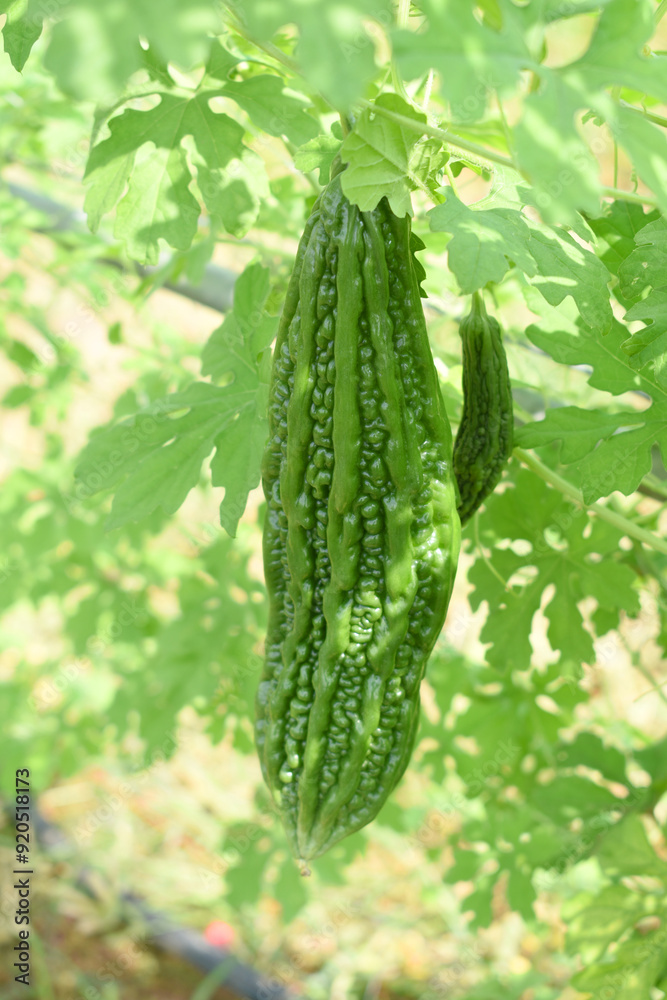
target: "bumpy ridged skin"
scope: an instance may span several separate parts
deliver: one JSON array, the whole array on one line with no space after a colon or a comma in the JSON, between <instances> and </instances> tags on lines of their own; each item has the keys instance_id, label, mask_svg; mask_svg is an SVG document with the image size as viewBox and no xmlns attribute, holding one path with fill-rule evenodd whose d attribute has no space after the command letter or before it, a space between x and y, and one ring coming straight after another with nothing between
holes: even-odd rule
<instances>
[{"instance_id":1,"label":"bumpy ridged skin","mask_svg":"<svg viewBox=\"0 0 667 1000\"><path fill-rule=\"evenodd\" d=\"M275 350L269 405L270 434L264 460L263 483L267 504L264 538L264 566L270 606L265 668L257 696L256 741L265 779L279 806L295 857L306 860L320 855L334 843L372 820L402 775L411 755L419 715L419 689L427 659L444 622L457 566L460 528L452 466L452 439L429 346L411 248L409 217L397 218L384 200L376 210L363 214L343 196L338 173L319 198L302 237L283 312Z\"/></svg>"},{"instance_id":2,"label":"bumpy ridged skin","mask_svg":"<svg viewBox=\"0 0 667 1000\"><path fill-rule=\"evenodd\" d=\"M471 313L460 324L463 354L463 388L464 402L462 418L454 445L454 468L460 495L458 510L462 524L466 523L496 486L513 449L513 414L511 386L501 332L498 322L487 314L481 298L476 292L473 296Z\"/></svg>"}]
</instances>

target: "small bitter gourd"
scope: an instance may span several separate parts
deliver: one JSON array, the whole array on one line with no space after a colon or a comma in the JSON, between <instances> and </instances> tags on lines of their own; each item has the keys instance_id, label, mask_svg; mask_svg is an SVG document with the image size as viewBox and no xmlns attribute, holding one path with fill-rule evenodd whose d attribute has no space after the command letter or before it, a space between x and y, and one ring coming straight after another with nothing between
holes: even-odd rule
<instances>
[{"instance_id":1,"label":"small bitter gourd","mask_svg":"<svg viewBox=\"0 0 667 1000\"><path fill-rule=\"evenodd\" d=\"M455 439L453 455L455 473L460 495L458 510L462 524L466 523L496 486L513 448L513 414L511 386L500 326L496 320L488 315L480 295L474 292L471 311L460 324L463 364L463 409L461 422Z\"/></svg>"},{"instance_id":2,"label":"small bitter gourd","mask_svg":"<svg viewBox=\"0 0 667 1000\"><path fill-rule=\"evenodd\" d=\"M295 856L304 860L320 855L334 843L372 820L402 775L410 758L418 721L420 684L427 659L444 622L457 564L461 533L452 463L452 439L426 332L409 218L395 216L385 198L374 211L362 212L345 198L338 172L318 199L301 239L277 335L269 399L269 437L261 473L267 504L263 545L269 612L265 667L257 695L256 741L264 776L279 808Z\"/></svg>"}]
</instances>

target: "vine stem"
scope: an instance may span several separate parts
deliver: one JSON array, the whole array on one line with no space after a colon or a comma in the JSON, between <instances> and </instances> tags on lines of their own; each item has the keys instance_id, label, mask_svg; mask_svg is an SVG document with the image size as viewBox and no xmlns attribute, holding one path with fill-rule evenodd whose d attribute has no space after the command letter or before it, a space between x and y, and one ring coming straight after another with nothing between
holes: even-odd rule
<instances>
[{"instance_id":1,"label":"vine stem","mask_svg":"<svg viewBox=\"0 0 667 1000\"><path fill-rule=\"evenodd\" d=\"M502 101L497 91L496 92L496 99L500 115L504 135L508 150L509 150L513 158L513 147L510 130Z\"/></svg>"},{"instance_id":2,"label":"vine stem","mask_svg":"<svg viewBox=\"0 0 667 1000\"><path fill-rule=\"evenodd\" d=\"M642 107L641 108L631 104L621 99L619 103L624 109L640 115L650 121L663 127L667 127L667 118L661 115L648 111Z\"/></svg>"},{"instance_id":3,"label":"vine stem","mask_svg":"<svg viewBox=\"0 0 667 1000\"><path fill-rule=\"evenodd\" d=\"M449 186L450 186L455 197L459 198L458 197L457 189L452 170L448 161L445 166L445 172L449 182Z\"/></svg>"},{"instance_id":4,"label":"vine stem","mask_svg":"<svg viewBox=\"0 0 667 1000\"><path fill-rule=\"evenodd\" d=\"M411 0L398 0L397 21L397 26L401 29L407 29L409 26L409 20L410 4Z\"/></svg>"},{"instance_id":5,"label":"vine stem","mask_svg":"<svg viewBox=\"0 0 667 1000\"><path fill-rule=\"evenodd\" d=\"M655 679L647 669L638 661L633 663L633 667L652 685L650 689L637 696L634 700L635 703L650 694L655 693L667 705L667 696L662 689L667 682L663 682L663 684L658 684Z\"/></svg>"},{"instance_id":6,"label":"vine stem","mask_svg":"<svg viewBox=\"0 0 667 1000\"><path fill-rule=\"evenodd\" d=\"M655 16L655 24L657 25L667 11L667 0L662 0L662 1L656 11Z\"/></svg>"},{"instance_id":7,"label":"vine stem","mask_svg":"<svg viewBox=\"0 0 667 1000\"><path fill-rule=\"evenodd\" d=\"M623 200L641 204L645 204L653 206L657 206L658 203L655 197L612 187L603 186L600 190L603 196L614 198L616 200Z\"/></svg>"},{"instance_id":8,"label":"vine stem","mask_svg":"<svg viewBox=\"0 0 667 1000\"><path fill-rule=\"evenodd\" d=\"M328 106L333 111L337 111L333 104L311 86L309 82L302 72L297 62L288 56L272 43L268 41L261 41L253 37L242 25L233 11L227 7L227 13L229 17L229 25L234 32L288 70L306 85L306 91L312 95L316 95L318 99Z\"/></svg>"},{"instance_id":9,"label":"vine stem","mask_svg":"<svg viewBox=\"0 0 667 1000\"><path fill-rule=\"evenodd\" d=\"M386 108L378 106L367 100L363 100L358 103L373 112L421 135L425 134L438 139L449 145L467 152L480 160L508 167L514 170L527 180L512 158L503 155L478 144L464 139L447 130L420 122ZM606 197L635 202L640 204L657 205L657 199L649 195L645 195L616 188L604 186L601 190L601 194Z\"/></svg>"},{"instance_id":10,"label":"vine stem","mask_svg":"<svg viewBox=\"0 0 667 1000\"><path fill-rule=\"evenodd\" d=\"M483 549L479 533L479 510L474 514L474 538L477 550L483 562L491 573L502 585L506 592L512 592L507 582L493 565Z\"/></svg>"},{"instance_id":11,"label":"vine stem","mask_svg":"<svg viewBox=\"0 0 667 1000\"><path fill-rule=\"evenodd\" d=\"M379 115L422 135L428 135L472 154L486 161L516 169L513 160L478 144L461 138L446 130L417 121L366 100L361 100L359 104Z\"/></svg>"},{"instance_id":12,"label":"vine stem","mask_svg":"<svg viewBox=\"0 0 667 1000\"><path fill-rule=\"evenodd\" d=\"M545 482L558 490L565 496L582 507L591 510L601 519L606 521L627 535L663 554L667 554L667 542L652 532L640 527L626 517L597 502L590 504L585 503L580 490L542 462L537 457L521 448L515 446L513 453L523 464L534 472Z\"/></svg>"},{"instance_id":13,"label":"vine stem","mask_svg":"<svg viewBox=\"0 0 667 1000\"><path fill-rule=\"evenodd\" d=\"M652 491L650 495L658 494L659 496L654 496L655 499L661 499L667 501L667 487L664 482L650 472L644 479L644 485L650 490Z\"/></svg>"}]
</instances>

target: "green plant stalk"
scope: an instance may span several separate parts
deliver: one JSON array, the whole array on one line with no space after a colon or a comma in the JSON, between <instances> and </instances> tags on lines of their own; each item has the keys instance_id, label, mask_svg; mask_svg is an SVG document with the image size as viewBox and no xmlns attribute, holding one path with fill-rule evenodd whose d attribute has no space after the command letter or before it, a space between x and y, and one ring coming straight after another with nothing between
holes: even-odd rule
<instances>
[{"instance_id":1,"label":"green plant stalk","mask_svg":"<svg viewBox=\"0 0 667 1000\"><path fill-rule=\"evenodd\" d=\"M590 504L585 504L580 490L542 462L535 456L521 448L515 447L512 454L551 486L557 489L564 495L581 506L589 509L602 519L613 525L627 535L647 545L655 550L667 555L667 542L651 532L640 527L626 517L597 502Z\"/></svg>"},{"instance_id":2,"label":"green plant stalk","mask_svg":"<svg viewBox=\"0 0 667 1000\"><path fill-rule=\"evenodd\" d=\"M644 195L637 192L632 192L614 187L603 186L600 190L602 195L617 200L621 200L628 201L639 204L645 204L656 207L658 203L655 197L648 195Z\"/></svg>"},{"instance_id":3,"label":"green plant stalk","mask_svg":"<svg viewBox=\"0 0 667 1000\"><path fill-rule=\"evenodd\" d=\"M662 116L655 113L647 111L645 108L640 108L630 104L620 99L619 103L624 109L638 114L650 121L663 127L667 127L667 117Z\"/></svg>"},{"instance_id":4,"label":"green plant stalk","mask_svg":"<svg viewBox=\"0 0 667 1000\"><path fill-rule=\"evenodd\" d=\"M493 163L513 169L530 182L512 158L460 137L450 131L422 123L389 109L378 106L367 100L359 101L360 106L367 108L381 116L415 132L437 138L446 144L469 153L473 163L478 157L478 165L483 166L487 163ZM600 189L603 196L630 201L641 204L657 205L657 199L652 196L627 191L613 187L604 186Z\"/></svg>"},{"instance_id":5,"label":"green plant stalk","mask_svg":"<svg viewBox=\"0 0 667 1000\"><path fill-rule=\"evenodd\" d=\"M652 473L648 473L644 478L642 485L644 486L650 491L652 491L646 495L657 495L656 497L667 501L667 484Z\"/></svg>"},{"instance_id":6,"label":"green plant stalk","mask_svg":"<svg viewBox=\"0 0 667 1000\"><path fill-rule=\"evenodd\" d=\"M633 700L635 703L648 695L653 693L657 694L661 701L667 705L667 695L662 689L667 683L666 681L659 685L644 665L637 659L633 666L647 681L651 685L651 689L644 692Z\"/></svg>"},{"instance_id":7,"label":"green plant stalk","mask_svg":"<svg viewBox=\"0 0 667 1000\"><path fill-rule=\"evenodd\" d=\"M463 150L484 161L494 163L516 169L514 161L510 158L473 142L461 138L447 130L420 122L386 108L379 106L367 100L360 100L359 105L385 118L413 131L439 139L444 143Z\"/></svg>"}]
</instances>

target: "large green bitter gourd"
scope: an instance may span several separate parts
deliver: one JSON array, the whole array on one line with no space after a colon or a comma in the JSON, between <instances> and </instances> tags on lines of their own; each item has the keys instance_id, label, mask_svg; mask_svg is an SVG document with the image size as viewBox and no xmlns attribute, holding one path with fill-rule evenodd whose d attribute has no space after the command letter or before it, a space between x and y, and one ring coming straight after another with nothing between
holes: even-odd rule
<instances>
[{"instance_id":1,"label":"large green bitter gourd","mask_svg":"<svg viewBox=\"0 0 667 1000\"><path fill-rule=\"evenodd\" d=\"M453 451L454 468L460 495L458 510L462 524L466 523L496 486L513 449L513 412L511 386L500 326L496 320L488 315L480 295L474 292L471 311L460 324L463 360L463 412Z\"/></svg>"},{"instance_id":2,"label":"large green bitter gourd","mask_svg":"<svg viewBox=\"0 0 667 1000\"><path fill-rule=\"evenodd\" d=\"M385 198L372 212L362 212L344 197L339 172L319 197L300 242L276 341L269 401L269 434L262 474L267 507L263 541L265 574L270 603L265 668L257 696L256 740L264 776L278 806L295 856L304 860L318 856L337 841L373 820L409 762L418 722L420 685L426 662L444 622L458 561L460 529L452 464L452 439L427 338L409 217L395 217Z\"/></svg>"}]
</instances>

